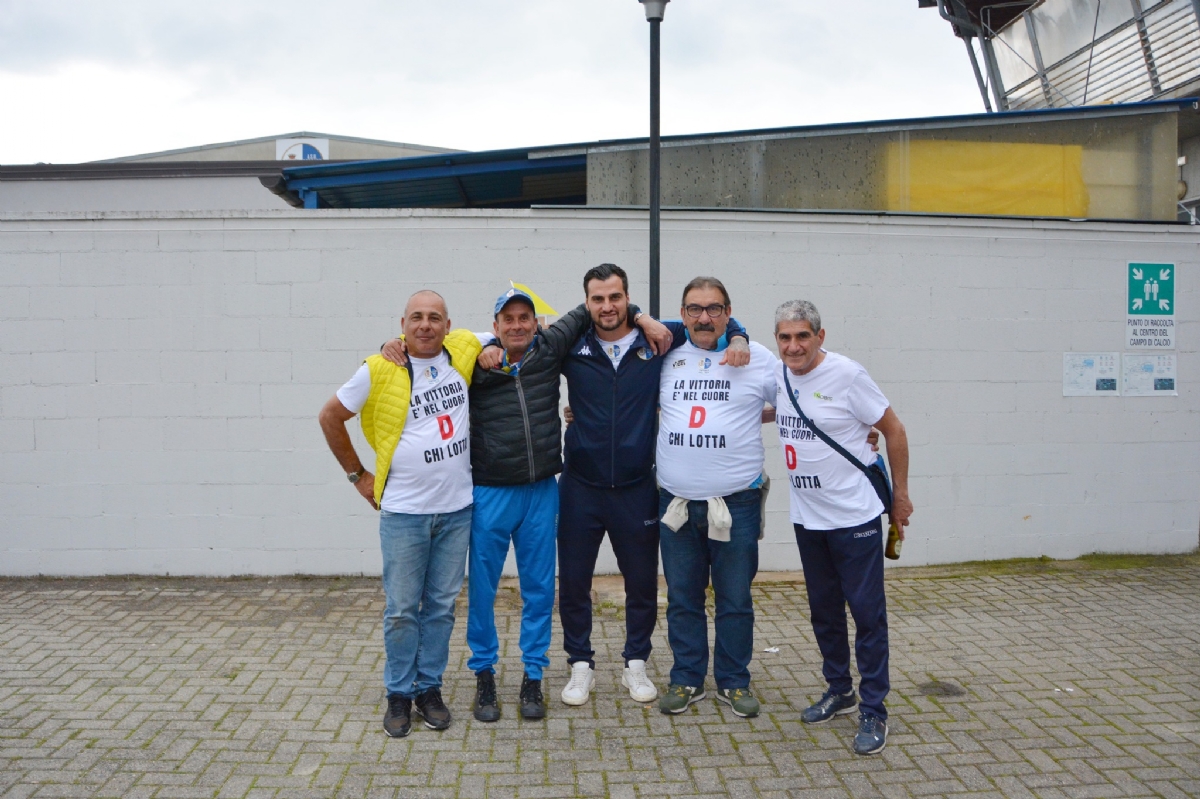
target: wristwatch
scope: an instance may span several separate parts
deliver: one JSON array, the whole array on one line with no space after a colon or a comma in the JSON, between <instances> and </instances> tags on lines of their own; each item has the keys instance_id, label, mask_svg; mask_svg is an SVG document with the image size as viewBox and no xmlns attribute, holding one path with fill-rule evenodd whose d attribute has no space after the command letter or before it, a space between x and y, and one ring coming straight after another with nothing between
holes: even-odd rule
<instances>
[{"instance_id":1,"label":"wristwatch","mask_svg":"<svg viewBox=\"0 0 1200 799\"><path fill-rule=\"evenodd\" d=\"M360 469L355 472L350 472L345 475L350 483L355 484L359 481L365 472L365 467L360 467Z\"/></svg>"}]
</instances>

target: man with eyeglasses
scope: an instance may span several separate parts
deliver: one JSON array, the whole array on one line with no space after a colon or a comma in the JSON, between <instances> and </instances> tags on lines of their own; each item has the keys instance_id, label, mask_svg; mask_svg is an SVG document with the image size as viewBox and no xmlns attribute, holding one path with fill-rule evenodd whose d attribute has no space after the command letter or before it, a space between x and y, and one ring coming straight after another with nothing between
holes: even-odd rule
<instances>
[{"instance_id":1,"label":"man with eyeglasses","mask_svg":"<svg viewBox=\"0 0 1200 799\"><path fill-rule=\"evenodd\" d=\"M750 342L750 365L738 369L719 362L731 310L729 294L717 278L697 277L684 288L681 311L689 340L669 353L660 372L659 404L661 411L657 441L657 475L659 487L660 547L668 591L668 638L674 658L669 685L658 703L661 712L676 715L704 697L709 658L705 598L710 579L715 595L715 639L713 665L718 700L729 705L735 716L754 717L761 707L751 690L749 665L752 658L754 614L750 585L758 569L758 544L762 531L762 506L768 489L761 432L764 404L775 404L774 356L759 344Z\"/></svg>"},{"instance_id":2,"label":"man with eyeglasses","mask_svg":"<svg viewBox=\"0 0 1200 799\"><path fill-rule=\"evenodd\" d=\"M659 536L654 439L660 374L673 355L656 356L633 324L636 316L630 312L627 275L619 266L604 263L587 271L582 282L593 325L577 341L563 364L574 419L565 435L563 472L559 481L560 509L558 532L559 608L571 676L560 694L565 705L585 705L595 684L595 652L591 645L592 616L591 583L599 549L607 533L624 580L626 634L622 683L636 702L653 702L658 691L645 673L657 616L658 558ZM730 320L730 335L740 337L715 359L744 365L750 357L743 328ZM685 343L685 331L672 322L676 345Z\"/></svg>"}]
</instances>

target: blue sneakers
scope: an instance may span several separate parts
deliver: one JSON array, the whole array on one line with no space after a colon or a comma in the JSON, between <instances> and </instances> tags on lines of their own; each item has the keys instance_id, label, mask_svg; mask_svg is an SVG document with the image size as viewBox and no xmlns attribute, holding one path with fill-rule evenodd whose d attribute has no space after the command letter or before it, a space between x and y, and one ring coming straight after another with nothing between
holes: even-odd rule
<instances>
[{"instance_id":1,"label":"blue sneakers","mask_svg":"<svg viewBox=\"0 0 1200 799\"><path fill-rule=\"evenodd\" d=\"M864 712L859 715L859 729L853 741L853 751L859 755L870 755L875 754L883 750L886 744L888 729L886 721L872 714Z\"/></svg>"},{"instance_id":2,"label":"blue sneakers","mask_svg":"<svg viewBox=\"0 0 1200 799\"><path fill-rule=\"evenodd\" d=\"M802 712L801 717L802 722L810 724L820 724L828 721L836 716L851 713L858 703L856 695L853 691L844 695L835 694L830 691L826 691L822 698Z\"/></svg>"}]
</instances>

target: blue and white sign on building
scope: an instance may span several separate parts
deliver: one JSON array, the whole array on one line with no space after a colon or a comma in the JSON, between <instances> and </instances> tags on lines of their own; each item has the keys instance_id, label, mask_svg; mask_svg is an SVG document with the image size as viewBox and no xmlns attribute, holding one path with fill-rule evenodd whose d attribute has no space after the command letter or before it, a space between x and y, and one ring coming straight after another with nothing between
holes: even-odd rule
<instances>
[{"instance_id":1,"label":"blue and white sign on building","mask_svg":"<svg viewBox=\"0 0 1200 799\"><path fill-rule=\"evenodd\" d=\"M287 138L276 140L277 160L294 161L304 161L329 160L329 140L325 138Z\"/></svg>"}]
</instances>

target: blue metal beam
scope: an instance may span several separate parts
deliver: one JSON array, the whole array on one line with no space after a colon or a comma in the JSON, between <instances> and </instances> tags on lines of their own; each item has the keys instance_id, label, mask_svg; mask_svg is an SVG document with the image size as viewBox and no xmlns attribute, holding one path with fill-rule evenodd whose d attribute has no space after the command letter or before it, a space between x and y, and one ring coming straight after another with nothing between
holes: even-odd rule
<instances>
[{"instance_id":1,"label":"blue metal beam","mask_svg":"<svg viewBox=\"0 0 1200 799\"><path fill-rule=\"evenodd\" d=\"M352 174L341 174L324 177L287 178L287 189L296 192L384 183L395 183L442 178L454 178L478 175L517 172L533 174L586 168L586 155L581 155L465 164L455 164Z\"/></svg>"}]
</instances>

